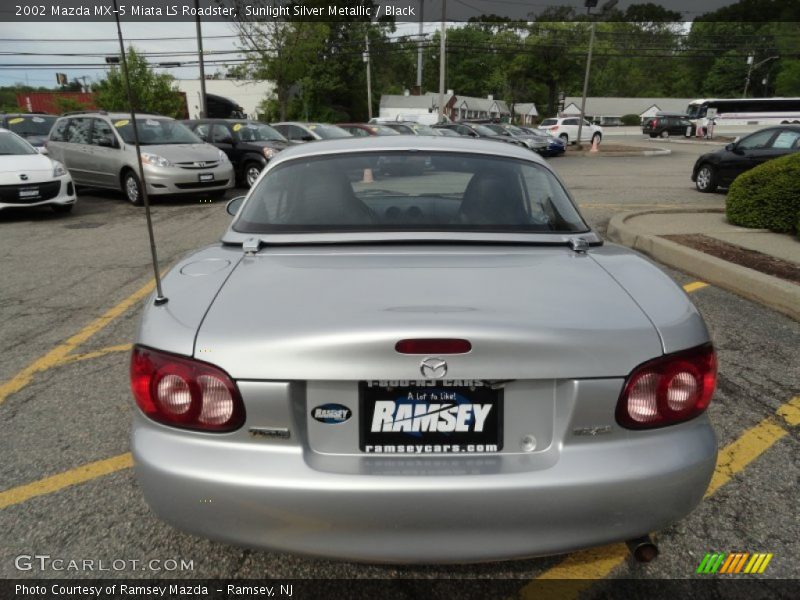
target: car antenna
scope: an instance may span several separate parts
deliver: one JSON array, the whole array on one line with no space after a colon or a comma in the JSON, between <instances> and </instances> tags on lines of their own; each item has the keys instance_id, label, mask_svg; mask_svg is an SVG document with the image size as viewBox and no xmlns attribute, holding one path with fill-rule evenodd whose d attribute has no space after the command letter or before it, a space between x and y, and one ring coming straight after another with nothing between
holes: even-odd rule
<instances>
[{"instance_id":1,"label":"car antenna","mask_svg":"<svg viewBox=\"0 0 800 600\"><path fill-rule=\"evenodd\" d=\"M149 199L140 150L140 143L132 93L130 85L128 68L118 11L117 0L113 0L113 6L120 48L120 60L122 68L124 81L131 117L131 122L134 138L141 192L145 211L156 289L156 296L154 302L157 305L165 304L168 300L163 293L160 273L158 266L158 260L151 216Z\"/></svg>"}]
</instances>

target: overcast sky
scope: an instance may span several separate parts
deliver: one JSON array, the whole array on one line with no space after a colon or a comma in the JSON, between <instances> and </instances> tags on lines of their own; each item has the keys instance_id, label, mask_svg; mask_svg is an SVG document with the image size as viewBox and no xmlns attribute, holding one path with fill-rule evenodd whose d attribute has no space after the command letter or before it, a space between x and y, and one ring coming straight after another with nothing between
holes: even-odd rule
<instances>
[{"instance_id":1,"label":"overcast sky","mask_svg":"<svg viewBox=\"0 0 800 600\"><path fill-rule=\"evenodd\" d=\"M37 22L34 27L30 24L0 22L0 64L29 65L33 68L22 69L0 66L0 86L23 82L35 86L55 86L55 72L65 72L69 79L86 76L88 82L103 79L105 68L95 69L75 67L47 68L35 68L36 64L70 63L104 63L104 56L118 54L115 22L77 22L71 23ZM143 51L166 53L163 57L149 57L150 63L196 60L196 55L168 56L175 52L197 52L194 22L123 22L122 29L126 42ZM461 18L472 12L479 15L482 9L523 18L531 10L539 11L551 3L545 0L451 0L446 6L455 8ZM226 22L203 22L204 50L236 51L236 40L234 28ZM687 21L700 14L731 3L731 0L660 0L661 4L668 8L681 11ZM200 74L197 66L167 69L177 78L197 78ZM402 23L397 26L397 35L417 33L417 23ZM425 0L425 16L434 15L441 5L438 0ZM95 53L95 57L54 56L55 53ZM557 4L583 6L584 0L560 0ZM620 0L618 7L623 10L630 4L640 3L645 0ZM224 66L208 65L205 72L225 71ZM439 24L429 22L424 25L426 33L435 30ZM217 59L235 58L240 55L233 53L210 57ZM24 55L25 51L42 55ZM520 11L519 15L510 14L515 11ZM142 41L134 38L151 38Z\"/></svg>"}]
</instances>

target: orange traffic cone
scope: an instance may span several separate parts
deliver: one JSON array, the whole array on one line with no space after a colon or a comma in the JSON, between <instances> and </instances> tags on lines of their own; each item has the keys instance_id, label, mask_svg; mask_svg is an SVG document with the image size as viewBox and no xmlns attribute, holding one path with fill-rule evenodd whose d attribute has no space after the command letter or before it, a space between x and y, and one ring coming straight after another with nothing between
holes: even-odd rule
<instances>
[{"instance_id":1,"label":"orange traffic cone","mask_svg":"<svg viewBox=\"0 0 800 600\"><path fill-rule=\"evenodd\" d=\"M590 152L595 153L599 151L599 140L598 136L594 136L592 140L592 144Z\"/></svg>"},{"instance_id":2,"label":"orange traffic cone","mask_svg":"<svg viewBox=\"0 0 800 600\"><path fill-rule=\"evenodd\" d=\"M373 173L372 169L368 168L364 169L363 174L362 183L372 183L374 182Z\"/></svg>"}]
</instances>

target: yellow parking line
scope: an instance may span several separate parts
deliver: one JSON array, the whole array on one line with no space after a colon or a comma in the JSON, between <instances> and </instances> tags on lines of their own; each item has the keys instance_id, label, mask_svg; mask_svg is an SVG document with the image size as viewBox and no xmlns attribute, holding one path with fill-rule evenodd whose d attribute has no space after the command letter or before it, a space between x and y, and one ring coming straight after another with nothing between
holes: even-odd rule
<instances>
[{"instance_id":1,"label":"yellow parking line","mask_svg":"<svg viewBox=\"0 0 800 600\"><path fill-rule=\"evenodd\" d=\"M0 492L0 509L21 503L31 498L52 493L96 478L129 468L133 465L132 456L129 452L110 458L94 462L24 485Z\"/></svg>"},{"instance_id":2,"label":"yellow parking line","mask_svg":"<svg viewBox=\"0 0 800 600\"><path fill-rule=\"evenodd\" d=\"M710 284L700 281L696 281L690 283L683 286L683 288L687 293L691 293L700 289L707 287Z\"/></svg>"},{"instance_id":3,"label":"yellow parking line","mask_svg":"<svg viewBox=\"0 0 800 600\"><path fill-rule=\"evenodd\" d=\"M91 322L78 332L37 359L0 386L0 405L10 395L17 392L29 384L35 374L46 370L61 363L76 348L97 333L139 301L148 295L154 289L154 282L151 281L110 309L104 314Z\"/></svg>"},{"instance_id":4,"label":"yellow parking line","mask_svg":"<svg viewBox=\"0 0 800 600\"><path fill-rule=\"evenodd\" d=\"M101 357L111 353L131 351L132 344L128 343L102 348L98 350L86 353L67 356L58 363L59 366L72 363Z\"/></svg>"},{"instance_id":5,"label":"yellow parking line","mask_svg":"<svg viewBox=\"0 0 800 600\"><path fill-rule=\"evenodd\" d=\"M559 586L558 591L561 599L577 598L580 593L593 585L595 580L607 577L610 573L627 559L628 554L625 544L615 544L581 551L569 555L560 563L544 572L523 587L518 593L517 597L526 600L540 597L542 590L541 580L568 579L576 580ZM716 469L705 497L710 496L788 433L778 422L775 416L770 416L748 429L737 439L719 451ZM800 425L800 396L796 396L780 406L776 412L790 426Z\"/></svg>"}]
</instances>

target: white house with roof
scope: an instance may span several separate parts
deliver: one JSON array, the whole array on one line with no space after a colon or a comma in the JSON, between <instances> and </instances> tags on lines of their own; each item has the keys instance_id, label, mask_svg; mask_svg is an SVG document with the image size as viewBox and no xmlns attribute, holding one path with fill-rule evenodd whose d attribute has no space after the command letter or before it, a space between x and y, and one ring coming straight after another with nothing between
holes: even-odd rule
<instances>
[{"instance_id":1,"label":"white house with roof","mask_svg":"<svg viewBox=\"0 0 800 600\"><path fill-rule=\"evenodd\" d=\"M438 113L439 93L429 93L421 95L413 95L406 93L402 95L391 95L385 94L380 97L379 120L416 120L420 117ZM449 116L455 97L451 89L444 96L445 113Z\"/></svg>"},{"instance_id":2,"label":"white house with roof","mask_svg":"<svg viewBox=\"0 0 800 600\"><path fill-rule=\"evenodd\" d=\"M511 114L507 102L500 100L495 100L491 94L484 98L480 97L458 96L454 106L455 117L457 120L472 119L487 119L510 118Z\"/></svg>"},{"instance_id":3,"label":"white house with roof","mask_svg":"<svg viewBox=\"0 0 800 600\"><path fill-rule=\"evenodd\" d=\"M534 103L517 103L512 105L512 109L515 121L523 125L531 125L535 123L539 115L539 114Z\"/></svg>"},{"instance_id":4,"label":"white house with roof","mask_svg":"<svg viewBox=\"0 0 800 600\"><path fill-rule=\"evenodd\" d=\"M652 116L659 112L673 112L684 113L688 105L693 99L685 98L651 98L609 97L586 97L585 116L592 120L599 120L605 117L619 117L629 114L636 114L642 119ZM563 116L575 116L580 114L581 97L566 97L564 110L559 114Z\"/></svg>"}]
</instances>

